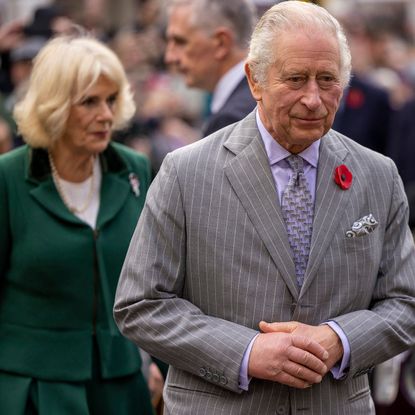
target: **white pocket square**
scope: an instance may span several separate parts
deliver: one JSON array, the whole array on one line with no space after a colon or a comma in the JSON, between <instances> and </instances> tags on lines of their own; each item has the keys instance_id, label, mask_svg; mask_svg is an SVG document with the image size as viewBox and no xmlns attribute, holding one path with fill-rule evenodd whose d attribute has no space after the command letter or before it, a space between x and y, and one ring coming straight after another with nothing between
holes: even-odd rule
<instances>
[{"instance_id":1,"label":"white pocket square","mask_svg":"<svg viewBox=\"0 0 415 415\"><path fill-rule=\"evenodd\" d=\"M374 231L374 230L378 225L378 223L371 213L354 222L351 229L346 232L346 237L351 238L359 237L364 236Z\"/></svg>"}]
</instances>

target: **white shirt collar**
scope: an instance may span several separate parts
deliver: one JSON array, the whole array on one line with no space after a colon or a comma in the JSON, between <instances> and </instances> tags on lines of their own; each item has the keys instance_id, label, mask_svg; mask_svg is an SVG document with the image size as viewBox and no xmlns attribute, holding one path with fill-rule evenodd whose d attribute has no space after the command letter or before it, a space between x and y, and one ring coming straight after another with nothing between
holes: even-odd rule
<instances>
[{"instance_id":1,"label":"white shirt collar","mask_svg":"<svg viewBox=\"0 0 415 415\"><path fill-rule=\"evenodd\" d=\"M234 90L244 77L245 75L244 67L245 61L241 61L233 67L221 77L214 90L211 105L211 113L217 113L223 106L227 100Z\"/></svg>"}]
</instances>

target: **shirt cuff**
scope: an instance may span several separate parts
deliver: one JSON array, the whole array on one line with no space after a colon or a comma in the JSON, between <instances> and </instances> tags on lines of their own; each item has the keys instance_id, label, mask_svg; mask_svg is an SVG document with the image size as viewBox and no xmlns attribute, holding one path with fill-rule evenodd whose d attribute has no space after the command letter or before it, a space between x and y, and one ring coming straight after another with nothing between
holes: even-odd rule
<instances>
[{"instance_id":1,"label":"shirt cuff","mask_svg":"<svg viewBox=\"0 0 415 415\"><path fill-rule=\"evenodd\" d=\"M350 345L346 336L344 332L336 322L332 321L330 321L323 323L329 325L336 333L339 337L342 343L343 347L343 357L340 363L338 363L330 370L335 380L336 379L341 379L346 376L349 369L350 363Z\"/></svg>"},{"instance_id":2,"label":"shirt cuff","mask_svg":"<svg viewBox=\"0 0 415 415\"><path fill-rule=\"evenodd\" d=\"M248 376L248 367L249 359L252 347L254 342L259 334L257 334L251 341L248 346L243 356L239 376L239 388L245 391L248 391L249 384L252 378Z\"/></svg>"}]
</instances>

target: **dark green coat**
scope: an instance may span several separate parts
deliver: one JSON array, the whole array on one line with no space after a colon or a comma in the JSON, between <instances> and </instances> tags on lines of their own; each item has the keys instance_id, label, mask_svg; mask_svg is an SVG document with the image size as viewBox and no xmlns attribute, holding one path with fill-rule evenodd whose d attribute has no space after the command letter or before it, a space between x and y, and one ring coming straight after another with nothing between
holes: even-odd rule
<instances>
[{"instance_id":1,"label":"dark green coat","mask_svg":"<svg viewBox=\"0 0 415 415\"><path fill-rule=\"evenodd\" d=\"M120 335L112 317L113 301L118 279L127 248L143 205L150 178L149 164L144 157L121 145L113 143L100 156L102 178L100 208L95 231L71 213L62 202L53 183L46 151L25 146L0 157L0 370L45 380L82 381L91 378L93 339L95 333L99 351L101 374L105 379L131 374L139 370L141 363L137 347ZM129 179L130 173L135 173L140 183L140 196L135 195Z\"/></svg>"}]
</instances>

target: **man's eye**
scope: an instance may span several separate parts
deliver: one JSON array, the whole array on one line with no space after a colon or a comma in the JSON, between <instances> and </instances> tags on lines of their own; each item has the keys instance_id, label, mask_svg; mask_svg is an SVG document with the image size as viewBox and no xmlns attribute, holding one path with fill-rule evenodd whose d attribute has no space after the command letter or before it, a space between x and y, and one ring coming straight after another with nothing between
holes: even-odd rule
<instances>
[{"instance_id":1,"label":"man's eye","mask_svg":"<svg viewBox=\"0 0 415 415\"><path fill-rule=\"evenodd\" d=\"M171 37L173 38L169 39L169 43L170 43L175 46L183 46L187 44L188 42L189 41L185 38L179 37Z\"/></svg>"},{"instance_id":2,"label":"man's eye","mask_svg":"<svg viewBox=\"0 0 415 415\"><path fill-rule=\"evenodd\" d=\"M318 82L320 86L324 87L328 87L332 86L337 83L337 79L334 77L330 75L326 75L328 76L321 76L318 78Z\"/></svg>"},{"instance_id":3,"label":"man's eye","mask_svg":"<svg viewBox=\"0 0 415 415\"><path fill-rule=\"evenodd\" d=\"M306 83L306 78L302 76L292 76L288 78L287 81L290 86L294 88L299 88Z\"/></svg>"},{"instance_id":4,"label":"man's eye","mask_svg":"<svg viewBox=\"0 0 415 415\"><path fill-rule=\"evenodd\" d=\"M294 83L298 83L303 81L304 79L305 78L298 76L293 77L289 78L290 81Z\"/></svg>"}]
</instances>

